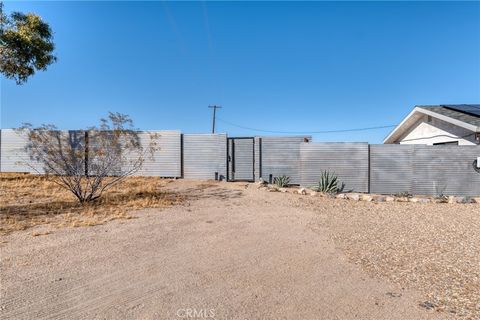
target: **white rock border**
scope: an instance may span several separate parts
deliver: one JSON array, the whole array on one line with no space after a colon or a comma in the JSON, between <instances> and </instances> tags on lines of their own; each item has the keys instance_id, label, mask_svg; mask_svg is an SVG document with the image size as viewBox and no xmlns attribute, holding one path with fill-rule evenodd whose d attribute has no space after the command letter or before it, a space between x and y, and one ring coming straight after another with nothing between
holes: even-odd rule
<instances>
[{"instance_id":1,"label":"white rock border","mask_svg":"<svg viewBox=\"0 0 480 320\"><path fill-rule=\"evenodd\" d=\"M362 193L340 193L335 195L322 193L303 187L296 187L280 188L274 185L263 182L259 183L257 181L258 186L257 188L261 190L265 190L269 192L273 192L292 193L300 195L321 196L326 196L338 199L357 201L376 202L401 202L424 203L435 203L462 204L475 203L480 204L480 197L452 196L437 197L427 196L410 196L408 197L404 196L386 195Z\"/></svg>"}]
</instances>

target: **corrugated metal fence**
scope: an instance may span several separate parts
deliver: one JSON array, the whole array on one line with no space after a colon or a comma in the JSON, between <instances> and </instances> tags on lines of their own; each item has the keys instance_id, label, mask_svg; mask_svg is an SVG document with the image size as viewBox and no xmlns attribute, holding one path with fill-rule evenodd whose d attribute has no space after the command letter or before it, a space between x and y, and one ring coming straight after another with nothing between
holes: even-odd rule
<instances>
[{"instance_id":1,"label":"corrugated metal fence","mask_svg":"<svg viewBox=\"0 0 480 320\"><path fill-rule=\"evenodd\" d=\"M25 149L28 141L27 137L25 133L21 133L12 129L2 129L0 132L0 172L29 172L42 173L43 169L41 164L31 160Z\"/></svg>"},{"instance_id":2,"label":"corrugated metal fence","mask_svg":"<svg viewBox=\"0 0 480 320\"><path fill-rule=\"evenodd\" d=\"M453 146L399 145L370 145L370 152L371 169L370 174L371 192L392 194L400 192L407 192L413 194L438 195L465 195L472 196L480 194L480 174L475 172L473 163L480 154L480 146Z\"/></svg>"},{"instance_id":3,"label":"corrugated metal fence","mask_svg":"<svg viewBox=\"0 0 480 320\"><path fill-rule=\"evenodd\" d=\"M394 193L407 192L412 193L413 165L413 145L401 145L387 144L385 145L370 145L370 192L375 193L396 194Z\"/></svg>"},{"instance_id":4,"label":"corrugated metal fence","mask_svg":"<svg viewBox=\"0 0 480 320\"><path fill-rule=\"evenodd\" d=\"M142 168L135 174L139 176L158 176L163 177L178 178L182 176L181 157L182 152L181 143L181 131L150 131L148 132L142 132L138 135L141 143L145 150L148 150L149 143L154 143L158 146L152 154L148 152L145 153L144 160Z\"/></svg>"},{"instance_id":5,"label":"corrugated metal fence","mask_svg":"<svg viewBox=\"0 0 480 320\"><path fill-rule=\"evenodd\" d=\"M226 148L227 138L226 134L183 134L183 177L189 179L215 179L215 173L217 173L219 179L226 179L226 173L227 155Z\"/></svg>"},{"instance_id":6,"label":"corrugated metal fence","mask_svg":"<svg viewBox=\"0 0 480 320\"><path fill-rule=\"evenodd\" d=\"M228 178L233 181L253 181L255 178L254 168L255 148L255 143L253 137L243 137L239 138L228 138L228 147L229 167Z\"/></svg>"},{"instance_id":7,"label":"corrugated metal fence","mask_svg":"<svg viewBox=\"0 0 480 320\"><path fill-rule=\"evenodd\" d=\"M151 135L155 135L155 143L157 143L158 147L153 154L146 153L142 167L135 175L142 176L181 177L181 133L178 131L151 131L149 132L140 132L138 136L142 145L146 148L151 141ZM42 173L43 171L41 164L31 160L25 149L27 143L27 139L24 133L21 133L11 129L2 129L0 132L0 172L25 172ZM138 155L130 155L126 153L127 162L133 157ZM76 131L68 131L71 133Z\"/></svg>"},{"instance_id":8,"label":"corrugated metal fence","mask_svg":"<svg viewBox=\"0 0 480 320\"><path fill-rule=\"evenodd\" d=\"M305 186L312 186L318 183L321 172L325 170L336 174L340 182L344 183L344 191L368 192L369 185L368 172L369 163L368 158L368 143L302 143L300 150L301 163L300 168L301 184Z\"/></svg>"},{"instance_id":9,"label":"corrugated metal fence","mask_svg":"<svg viewBox=\"0 0 480 320\"><path fill-rule=\"evenodd\" d=\"M259 180L260 176L263 180L268 181L271 175L274 177L285 175L290 177L290 182L293 184L301 184L300 169L300 147L303 142L312 140L310 136L303 136L299 137L255 137L255 180Z\"/></svg>"},{"instance_id":10,"label":"corrugated metal fence","mask_svg":"<svg viewBox=\"0 0 480 320\"><path fill-rule=\"evenodd\" d=\"M146 157L143 167L137 174L165 177L182 177L190 179L208 179L232 177L226 170L232 170L232 156L239 159L238 163L245 174L232 175L236 179L256 180L285 175L291 177L291 183L306 186L316 185L323 170L334 172L345 185L345 190L389 194L404 192L415 194L438 195L480 195L480 174L474 171L473 163L480 154L480 146L435 146L413 145L369 145L365 143L310 143L310 137L256 137L252 139L235 139L237 146L234 151L241 154L232 155L233 150L227 141L231 140L224 134L182 134L177 131L140 132L141 143L146 144L150 141L149 137L152 133L156 135L159 149L151 156ZM32 162L25 151L26 138L13 130L4 129L0 131L0 172L36 172L24 162ZM41 165L33 163L36 169L41 172ZM248 163L240 160L244 158L248 159Z\"/></svg>"}]
</instances>

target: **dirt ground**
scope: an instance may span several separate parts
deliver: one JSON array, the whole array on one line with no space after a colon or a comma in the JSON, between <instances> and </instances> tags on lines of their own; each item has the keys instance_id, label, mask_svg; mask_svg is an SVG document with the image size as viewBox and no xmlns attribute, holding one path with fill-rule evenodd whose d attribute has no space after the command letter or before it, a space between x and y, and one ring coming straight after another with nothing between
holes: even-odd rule
<instances>
[{"instance_id":1,"label":"dirt ground","mask_svg":"<svg viewBox=\"0 0 480 320\"><path fill-rule=\"evenodd\" d=\"M480 244L478 235L480 216L478 205L443 205L408 203L368 203L256 190L255 185L212 183L178 180L163 187L186 196L187 200L169 208L143 209L133 213L135 219L113 221L100 225L86 227L51 229L49 225L33 227L37 233L52 231L48 235L34 237L31 230L19 231L0 237L0 260L1 283L0 318L7 319L248 319L406 319L480 318L479 256Z\"/></svg>"}]
</instances>

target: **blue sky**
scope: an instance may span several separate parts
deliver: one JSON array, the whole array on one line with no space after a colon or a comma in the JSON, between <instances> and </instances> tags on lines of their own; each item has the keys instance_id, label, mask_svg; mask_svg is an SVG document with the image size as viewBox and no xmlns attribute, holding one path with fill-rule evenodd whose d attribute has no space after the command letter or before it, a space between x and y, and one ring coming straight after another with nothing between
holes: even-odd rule
<instances>
[{"instance_id":1,"label":"blue sky","mask_svg":"<svg viewBox=\"0 0 480 320\"><path fill-rule=\"evenodd\" d=\"M10 2L6 1L4 9L37 13L50 23L55 35L57 62L46 72L39 72L22 87L9 80L1 79L1 128L16 127L23 122L56 124L62 128L82 128L94 124L110 110L129 114L140 129L179 129L186 133L210 132L211 128L211 111L207 106L215 103L223 106L218 115L220 119L246 127L277 131L319 131L380 126L396 124L417 104L480 103L480 2ZM379 144L390 129L351 133L313 134L315 141L367 141ZM216 130L231 135L258 135L262 133L235 127L219 120Z\"/></svg>"}]
</instances>

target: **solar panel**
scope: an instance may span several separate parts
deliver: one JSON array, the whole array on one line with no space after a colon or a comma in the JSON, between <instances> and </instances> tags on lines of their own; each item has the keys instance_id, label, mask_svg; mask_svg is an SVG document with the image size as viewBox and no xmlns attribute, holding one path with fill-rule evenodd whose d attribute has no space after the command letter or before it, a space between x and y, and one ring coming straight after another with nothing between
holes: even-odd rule
<instances>
[{"instance_id":1,"label":"solar panel","mask_svg":"<svg viewBox=\"0 0 480 320\"><path fill-rule=\"evenodd\" d=\"M469 114L473 115L478 116L480 117L480 105L445 105L445 107L453 110Z\"/></svg>"}]
</instances>

